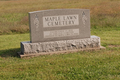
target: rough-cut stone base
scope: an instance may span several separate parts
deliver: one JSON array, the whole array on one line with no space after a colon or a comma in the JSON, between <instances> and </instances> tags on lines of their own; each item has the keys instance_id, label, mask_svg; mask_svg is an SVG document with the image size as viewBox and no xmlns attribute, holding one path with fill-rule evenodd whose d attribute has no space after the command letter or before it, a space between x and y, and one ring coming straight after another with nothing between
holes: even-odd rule
<instances>
[{"instance_id":1,"label":"rough-cut stone base","mask_svg":"<svg viewBox=\"0 0 120 80\"><path fill-rule=\"evenodd\" d=\"M91 38L80 39L68 40L57 41L45 42L34 43L30 43L30 41L22 42L21 43L21 52L19 52L19 54L21 58L24 57L36 56L50 54L66 53L81 51L86 50L95 50L106 49L103 47L101 47L100 42L100 37L95 36L91 36Z\"/></svg>"},{"instance_id":2,"label":"rough-cut stone base","mask_svg":"<svg viewBox=\"0 0 120 80\"><path fill-rule=\"evenodd\" d=\"M18 52L18 55L21 57L19 58L31 57L35 57L43 55L47 55L58 54L62 54L67 53L65 54L70 53L82 51L89 51L98 50L107 49L105 47L101 46L98 48L93 48L81 49L69 50L63 51L49 52L45 52L37 53L33 54L35 53L31 54L24 54L24 55L20 53L22 52Z\"/></svg>"}]
</instances>

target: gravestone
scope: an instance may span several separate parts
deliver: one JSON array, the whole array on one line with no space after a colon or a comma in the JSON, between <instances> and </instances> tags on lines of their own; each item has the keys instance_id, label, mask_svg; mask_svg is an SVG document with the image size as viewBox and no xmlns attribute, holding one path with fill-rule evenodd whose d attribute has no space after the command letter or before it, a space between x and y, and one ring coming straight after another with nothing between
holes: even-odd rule
<instances>
[{"instance_id":1,"label":"gravestone","mask_svg":"<svg viewBox=\"0 0 120 80\"><path fill-rule=\"evenodd\" d=\"M30 23L29 21L31 32L30 30L31 35L30 38L31 36L31 41L32 43L37 42L53 41L62 40L79 39L86 38L90 38L90 13L88 9L59 9L57 10L48 10L32 12L29 13Z\"/></svg>"},{"instance_id":2,"label":"gravestone","mask_svg":"<svg viewBox=\"0 0 120 80\"><path fill-rule=\"evenodd\" d=\"M31 12L29 12L29 17L30 35L30 41L22 42L21 43L21 51L19 54L21 57L34 56L49 54L60 53L73 52L75 51L86 50L101 49L100 41L100 37L95 36L91 36L90 33L90 11L87 9L56 9L52 10L46 10Z\"/></svg>"}]
</instances>

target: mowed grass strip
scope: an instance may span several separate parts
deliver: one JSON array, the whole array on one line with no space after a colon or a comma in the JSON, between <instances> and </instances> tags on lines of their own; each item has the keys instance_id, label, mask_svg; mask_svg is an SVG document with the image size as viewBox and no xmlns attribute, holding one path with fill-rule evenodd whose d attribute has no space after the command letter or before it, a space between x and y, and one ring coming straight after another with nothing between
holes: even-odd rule
<instances>
[{"instance_id":1,"label":"mowed grass strip","mask_svg":"<svg viewBox=\"0 0 120 80\"><path fill-rule=\"evenodd\" d=\"M113 28L115 27L110 28L106 27L108 28L104 27L101 27L103 28L99 27L95 28L96 27L91 27L91 35L95 35L100 37L101 39L101 43L102 45L108 47L106 46L113 45L120 45L120 34L119 36L120 32L120 30L119 32L120 28L119 27ZM20 48L20 42L25 41L30 41L30 34L28 33L24 34L20 34L6 35L1 35L0 38L0 42L1 46L0 44L0 50L5 50L17 48Z\"/></svg>"},{"instance_id":2,"label":"mowed grass strip","mask_svg":"<svg viewBox=\"0 0 120 80\"><path fill-rule=\"evenodd\" d=\"M110 45L120 45L120 27L110 28L102 27L101 29L100 27L98 28L92 27L91 29L91 33L92 35L96 35L100 37L101 41L101 45L105 46L106 47Z\"/></svg>"},{"instance_id":3,"label":"mowed grass strip","mask_svg":"<svg viewBox=\"0 0 120 80\"><path fill-rule=\"evenodd\" d=\"M60 79L65 80L67 79L74 80L72 79L76 80L80 79L84 80L88 79L93 80L97 79L104 80L102 79L109 80L107 79L114 80L119 80L120 78L120 48L115 48L117 49L105 50L101 51L97 51L87 52L88 51L74 53L57 55L50 55L42 56L34 58L28 59L22 59L11 57L4 59L5 58L0 58L0 64L1 62L0 69L0 79L20 79L18 80L22 79L25 80L27 79L34 80L32 79L36 80L40 79L41 80L58 80Z\"/></svg>"},{"instance_id":4,"label":"mowed grass strip","mask_svg":"<svg viewBox=\"0 0 120 80\"><path fill-rule=\"evenodd\" d=\"M23 41L30 41L30 36L27 32L27 34L21 34L7 35L1 35L0 38L0 50L12 49L16 48L20 48L20 42Z\"/></svg>"},{"instance_id":5,"label":"mowed grass strip","mask_svg":"<svg viewBox=\"0 0 120 80\"><path fill-rule=\"evenodd\" d=\"M106 46L107 49L105 50L93 51L86 51L73 53L65 54L46 55L32 58L27 58L21 59L17 57L16 53L19 51L20 51L20 42L23 41L29 41L29 34L23 34L5 35L1 35L0 37L2 42L0 49L0 79L5 80L11 79L26 80L39 80L37 79L44 80L57 80L61 79L64 80L68 79L73 80L87 80L85 79L95 80L97 79L104 80L102 79L106 80L110 79L111 80L119 80L120 78L120 44L119 42L120 38L118 38L119 36L118 28L107 29L107 28L102 29L100 28L91 28L91 33L92 35L96 35L101 37L101 41L103 46ZM113 37L114 39L116 41L113 41ZM6 47L4 46L2 45L6 45Z\"/></svg>"}]
</instances>

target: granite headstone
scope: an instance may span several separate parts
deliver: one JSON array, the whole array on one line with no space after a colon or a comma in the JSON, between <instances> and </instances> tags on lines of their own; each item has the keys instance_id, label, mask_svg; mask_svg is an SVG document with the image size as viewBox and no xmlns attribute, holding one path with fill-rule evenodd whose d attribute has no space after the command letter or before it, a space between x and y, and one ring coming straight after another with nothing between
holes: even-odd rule
<instances>
[{"instance_id":1,"label":"granite headstone","mask_svg":"<svg viewBox=\"0 0 120 80\"><path fill-rule=\"evenodd\" d=\"M39 11L29 12L29 17L30 35L30 41L25 41L20 43L21 45L21 51L19 54L21 58L23 57L36 56L48 54L61 53L74 52L84 50L91 50L102 49L106 49L103 47L101 47L100 42L100 37L95 36L91 36L90 33L90 11L87 9L55 9L53 10L43 10Z\"/></svg>"},{"instance_id":2,"label":"granite headstone","mask_svg":"<svg viewBox=\"0 0 120 80\"><path fill-rule=\"evenodd\" d=\"M90 11L87 9L58 9L54 10L46 10L31 12L29 12L29 19L30 29L31 37L30 35L31 41L32 43L39 42L55 41L60 40L66 40L77 39L90 38Z\"/></svg>"}]
</instances>

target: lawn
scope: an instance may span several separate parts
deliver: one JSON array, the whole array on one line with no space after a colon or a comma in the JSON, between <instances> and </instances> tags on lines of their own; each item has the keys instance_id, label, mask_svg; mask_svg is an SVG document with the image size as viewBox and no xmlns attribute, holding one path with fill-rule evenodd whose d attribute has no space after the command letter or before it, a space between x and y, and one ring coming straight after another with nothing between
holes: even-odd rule
<instances>
[{"instance_id":1,"label":"lawn","mask_svg":"<svg viewBox=\"0 0 120 80\"><path fill-rule=\"evenodd\" d=\"M106 47L106 50L92 51L88 51L72 53L67 54L51 55L47 55L31 58L27 59L29 58L20 59L17 55L16 52L20 51L20 41L29 41L29 34L27 33L23 34L5 35L1 35L0 38L0 42L2 42L0 46L0 79L3 80L14 79L21 80L39 80L37 79L44 80L57 80L61 79L64 80L68 79L73 80L84 80L88 79L93 80L97 79L104 80L109 80L107 79L114 80L119 80L120 78L120 40L119 35L120 33L119 28L111 29L106 29L96 28L98 29L92 28L91 31L92 35L96 35L101 37L101 41L102 45Z\"/></svg>"},{"instance_id":2,"label":"lawn","mask_svg":"<svg viewBox=\"0 0 120 80\"><path fill-rule=\"evenodd\" d=\"M120 1L118 0L72 0L74 1L66 0L35 0L37 1L29 0L0 0L0 53L0 80L120 80ZM24 58L22 59L18 57L16 53L20 51L20 42L23 41L28 41L30 40L28 20L28 12L40 10L53 9L59 9L62 8L77 8L82 9L80 8L90 9L91 17L91 35L95 35L100 37L101 39L101 45L107 48L105 49L107 50L91 51L86 51L73 53L65 54L61 54L47 55L31 58Z\"/></svg>"},{"instance_id":3,"label":"lawn","mask_svg":"<svg viewBox=\"0 0 120 80\"><path fill-rule=\"evenodd\" d=\"M68 9L70 8L75 9L73 8L82 9L90 9L91 17L91 26L94 27L98 26L101 27L118 27L120 24L120 1L118 0L34 0L36 1L32 0L0 0L0 34L5 34L20 33L24 33L29 32L29 27L28 12L43 10L52 9Z\"/></svg>"}]
</instances>

